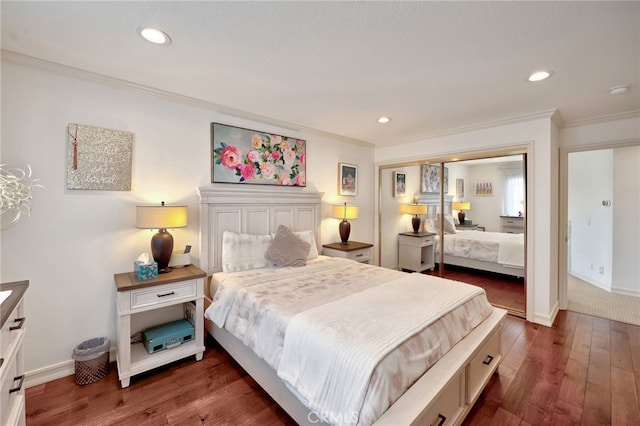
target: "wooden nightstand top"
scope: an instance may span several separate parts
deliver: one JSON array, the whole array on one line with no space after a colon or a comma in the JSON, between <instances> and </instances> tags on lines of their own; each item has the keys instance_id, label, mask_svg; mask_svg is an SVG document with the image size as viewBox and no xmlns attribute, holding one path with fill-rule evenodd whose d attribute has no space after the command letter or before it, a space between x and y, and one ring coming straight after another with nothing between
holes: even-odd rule
<instances>
[{"instance_id":1,"label":"wooden nightstand top","mask_svg":"<svg viewBox=\"0 0 640 426\"><path fill-rule=\"evenodd\" d=\"M471 230L475 229L479 227L480 226L476 224L470 225L463 225L457 224L459 225L455 225L456 229L465 230L463 229Z\"/></svg>"},{"instance_id":2,"label":"wooden nightstand top","mask_svg":"<svg viewBox=\"0 0 640 426\"><path fill-rule=\"evenodd\" d=\"M191 264L181 268L173 268L170 272L161 274L155 279L144 281L138 281L135 276L134 272L114 274L115 284L118 291L128 291L140 288L148 287L182 281L190 279L202 278L206 277L206 273L195 266Z\"/></svg>"},{"instance_id":3,"label":"wooden nightstand top","mask_svg":"<svg viewBox=\"0 0 640 426\"><path fill-rule=\"evenodd\" d=\"M348 241L347 245L340 242L325 244L322 247L324 248L337 250L346 252L363 249L373 247L373 244L368 243L364 243L353 241Z\"/></svg>"},{"instance_id":4,"label":"wooden nightstand top","mask_svg":"<svg viewBox=\"0 0 640 426\"><path fill-rule=\"evenodd\" d=\"M425 232L406 232L398 234L400 235L414 237L421 237L429 236L433 236L437 235L435 233Z\"/></svg>"}]
</instances>

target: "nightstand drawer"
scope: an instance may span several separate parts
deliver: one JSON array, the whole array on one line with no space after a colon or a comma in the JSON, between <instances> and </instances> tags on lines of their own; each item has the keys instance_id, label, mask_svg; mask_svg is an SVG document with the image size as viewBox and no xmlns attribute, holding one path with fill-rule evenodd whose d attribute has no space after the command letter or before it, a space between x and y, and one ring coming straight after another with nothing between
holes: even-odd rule
<instances>
[{"instance_id":1,"label":"nightstand drawer","mask_svg":"<svg viewBox=\"0 0 640 426\"><path fill-rule=\"evenodd\" d=\"M371 263L373 248L373 244L350 241L347 244L337 243L326 244L322 246L323 248L322 254L328 256L345 258L357 261L363 263Z\"/></svg>"},{"instance_id":2,"label":"nightstand drawer","mask_svg":"<svg viewBox=\"0 0 640 426\"><path fill-rule=\"evenodd\" d=\"M130 291L130 308L135 309L152 306L165 303L184 298L193 297L196 295L196 280L185 281L134 290Z\"/></svg>"},{"instance_id":3,"label":"nightstand drawer","mask_svg":"<svg viewBox=\"0 0 640 426\"><path fill-rule=\"evenodd\" d=\"M417 247L421 247L431 245L435 242L435 235L424 236L416 237L403 235L399 235L399 243L405 245Z\"/></svg>"},{"instance_id":4,"label":"nightstand drawer","mask_svg":"<svg viewBox=\"0 0 640 426\"><path fill-rule=\"evenodd\" d=\"M346 252L346 258L358 261L359 262L368 262L371 258L371 251L370 247L365 249L355 250L348 252Z\"/></svg>"}]
</instances>

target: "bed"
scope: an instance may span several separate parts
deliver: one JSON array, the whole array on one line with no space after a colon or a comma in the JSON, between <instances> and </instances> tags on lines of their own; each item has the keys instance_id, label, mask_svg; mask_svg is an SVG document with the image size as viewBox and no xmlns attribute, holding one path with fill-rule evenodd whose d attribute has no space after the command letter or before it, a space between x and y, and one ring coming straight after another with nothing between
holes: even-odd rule
<instances>
[{"instance_id":1,"label":"bed","mask_svg":"<svg viewBox=\"0 0 640 426\"><path fill-rule=\"evenodd\" d=\"M483 292L472 286L459 287L439 278L406 273L351 261L318 255L321 201L322 194L298 191L235 191L224 188L205 187L198 189L201 201L200 267L212 275L206 304L205 328L221 345L274 399L298 424L356 424L418 424L455 424L461 422L501 361L499 330L506 311L489 306ZM248 251L267 247L281 233L282 227L307 242L309 254L304 267L284 267L262 266ZM423 351L426 340L431 353L418 362L426 365L426 373L407 365L404 358L414 350ZM325 329L337 330L341 328L362 330L362 336L351 336L352 341L339 334L335 341L326 337ZM369 350L350 357L333 350L336 341L343 347L370 345ZM340 321L351 321L350 326L333 327L325 322L335 322L345 311L350 312ZM446 288L457 296L431 302L434 293L446 293ZM460 319L464 324L457 332L443 327ZM404 308L400 310L387 302L395 298ZM390 342L372 341L376 333ZM421 300L420 304L410 308L410 300ZM418 315L429 324L429 329L417 320ZM359 367L362 363L374 368L373 372ZM375 310L352 307L377 306ZM313 289L313 298L303 294ZM391 339L397 329L404 332ZM459 341L449 336L458 333ZM432 302L435 309L425 309ZM390 377L383 371L394 371ZM433 315L439 309L443 315Z\"/></svg>"},{"instance_id":2,"label":"bed","mask_svg":"<svg viewBox=\"0 0 640 426\"><path fill-rule=\"evenodd\" d=\"M445 199L444 246L444 264L464 267L519 277L525 277L525 234L520 234L456 229L451 214L451 199ZM424 226L426 231L439 234L439 219L438 212L439 201L425 200L420 201L428 205L428 212ZM436 237L436 262L439 262L440 237Z\"/></svg>"}]
</instances>

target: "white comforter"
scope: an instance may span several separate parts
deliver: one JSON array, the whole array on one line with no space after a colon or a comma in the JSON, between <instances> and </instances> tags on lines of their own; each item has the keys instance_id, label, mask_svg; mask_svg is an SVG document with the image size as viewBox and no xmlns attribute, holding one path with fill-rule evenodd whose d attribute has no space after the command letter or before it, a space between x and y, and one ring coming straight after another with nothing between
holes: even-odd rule
<instances>
[{"instance_id":1,"label":"white comforter","mask_svg":"<svg viewBox=\"0 0 640 426\"><path fill-rule=\"evenodd\" d=\"M420 274L409 274L391 282L363 291L301 313L292 318L287 328L281 362L277 374L294 390L308 407L318 413L359 413L362 406L372 373L383 357L441 317L483 291L480 287L443 280L431 280ZM349 424L347 417L343 415L340 423Z\"/></svg>"},{"instance_id":2,"label":"white comforter","mask_svg":"<svg viewBox=\"0 0 640 426\"><path fill-rule=\"evenodd\" d=\"M315 328L326 328L343 331L362 336L374 350L363 355L369 360L367 371L353 370L361 379L350 405L331 405L338 395L351 395L351 390L342 386L355 384L348 376L340 383L341 374L330 374L318 389L330 389L335 395L326 395L325 402L310 407L323 415L333 412L334 423L371 424L434 363L479 323L490 314L491 308L482 289L470 300L438 318L427 312L432 327L423 327L414 322L422 311L428 312L427 305L449 302L435 302L425 292L423 301L416 297L412 287L431 287L432 295L445 293L442 288L456 286L455 282L418 274L409 275L398 271L366 265L349 260L321 257L300 268L265 269L227 274L213 274L218 287L211 305L204 314L220 327L224 327L262 358L276 371L290 378L292 369L304 375L291 381L311 383L327 369L333 373L348 370L348 362L340 367L336 363L303 356L303 351L298 342L304 340L316 340L317 334L305 334L303 320L311 316ZM293 392L307 405L318 397L292 383ZM351 326L339 326L332 320L344 314L352 318ZM404 337L389 337L390 328L403 327ZM326 349L336 345L323 340L316 342ZM384 342L369 341L369 334L378 335ZM357 299L358 310L347 304L350 298ZM392 319L399 316L405 321L394 326ZM331 323L331 327L321 325L322 316ZM354 412L340 411L359 406ZM392 346L399 342L400 346L393 350ZM330 411L317 411L326 407ZM354 347L363 346L357 342Z\"/></svg>"},{"instance_id":3,"label":"white comforter","mask_svg":"<svg viewBox=\"0 0 640 426\"><path fill-rule=\"evenodd\" d=\"M511 267L524 267L524 234L517 234L479 231L458 231L454 234L446 234L444 238L445 242L445 254L454 256L482 261L497 263Z\"/></svg>"}]
</instances>

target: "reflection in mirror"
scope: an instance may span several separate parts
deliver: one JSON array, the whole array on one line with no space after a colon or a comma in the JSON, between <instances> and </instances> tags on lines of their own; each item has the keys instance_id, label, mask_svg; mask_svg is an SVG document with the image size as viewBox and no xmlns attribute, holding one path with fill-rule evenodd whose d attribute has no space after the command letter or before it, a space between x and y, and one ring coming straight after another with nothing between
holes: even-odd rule
<instances>
[{"instance_id":1,"label":"reflection in mirror","mask_svg":"<svg viewBox=\"0 0 640 426\"><path fill-rule=\"evenodd\" d=\"M513 313L523 316L525 312L525 234L526 206L525 155L516 155L454 162L407 165L400 167L391 167L380 170L380 265L386 267L428 273L484 287L492 304L506 308ZM406 235L413 233L412 216L401 213L406 210L405 204L427 205L426 213L420 216L421 221L418 235L412 239ZM394 189L394 177L399 171L404 175L404 196L398 196ZM439 189L444 190L444 197L440 196ZM440 253L440 246L444 246L444 252ZM433 240L431 250L429 240Z\"/></svg>"}]
</instances>

